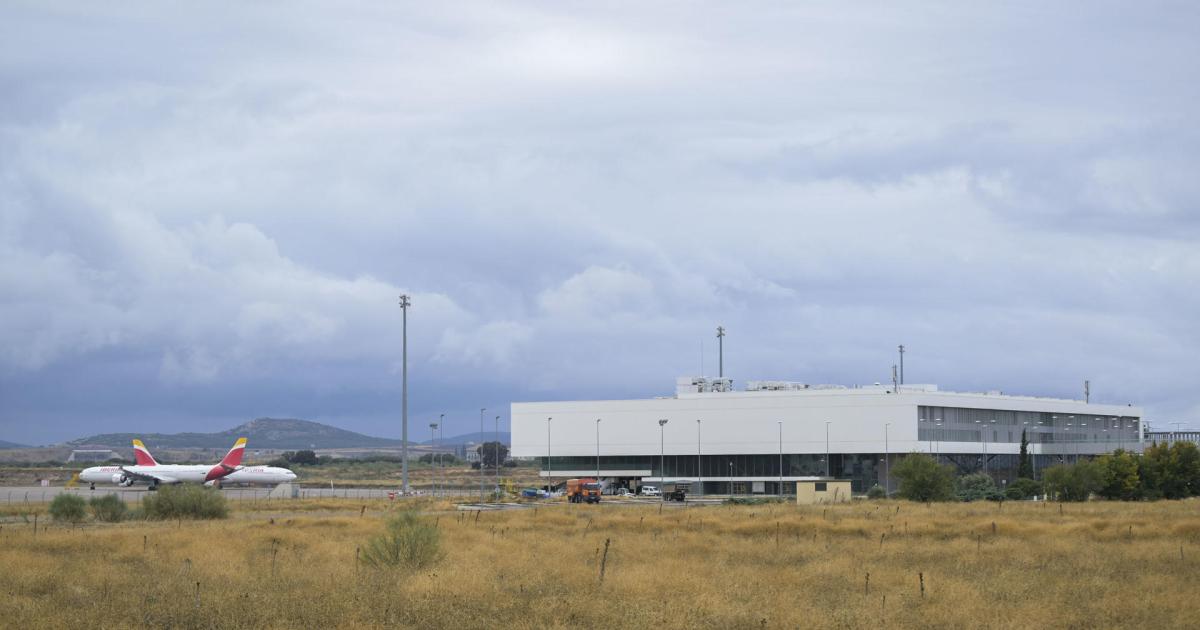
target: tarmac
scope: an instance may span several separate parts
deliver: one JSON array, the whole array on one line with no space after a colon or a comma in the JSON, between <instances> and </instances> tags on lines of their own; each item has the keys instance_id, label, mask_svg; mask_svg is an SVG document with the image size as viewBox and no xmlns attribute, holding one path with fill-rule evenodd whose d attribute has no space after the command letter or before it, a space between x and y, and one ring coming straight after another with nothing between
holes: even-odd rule
<instances>
[{"instance_id":1,"label":"tarmac","mask_svg":"<svg viewBox=\"0 0 1200 630\"><path fill-rule=\"evenodd\" d=\"M276 487L227 487L221 489L222 494L229 500L282 501L293 499L341 498L350 499L388 499L393 492L395 499L404 499L394 488L333 488L316 486L306 487L296 485L293 497L280 498L278 493L271 495ZM146 496L150 494L146 486L121 487L108 485L97 485L95 490L90 490L86 484L71 488L60 486L26 486L0 487L0 504L43 503L49 502L60 493L70 493L85 497L102 496L110 493L121 497L125 502L136 505ZM686 502L663 502L656 498L625 498L613 496L603 498L598 505L607 506L663 505L667 507L683 507L688 505L719 504L723 498L690 497ZM460 510L484 510L513 509L523 506L531 507L544 504L558 504L559 501L547 500L543 502L513 503L484 502L459 505ZM463 490L449 493L450 498L471 498L478 493ZM411 496L430 496L428 492Z\"/></svg>"}]
</instances>

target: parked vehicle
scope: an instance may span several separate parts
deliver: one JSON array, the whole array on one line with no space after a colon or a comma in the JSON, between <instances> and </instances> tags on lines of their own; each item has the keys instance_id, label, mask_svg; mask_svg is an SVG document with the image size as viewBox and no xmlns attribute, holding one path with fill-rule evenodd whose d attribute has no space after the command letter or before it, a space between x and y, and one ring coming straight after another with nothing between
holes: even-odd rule
<instances>
[{"instance_id":1,"label":"parked vehicle","mask_svg":"<svg viewBox=\"0 0 1200 630\"><path fill-rule=\"evenodd\" d=\"M662 496L664 501L677 501L682 502L686 500L686 496L691 490L691 482L678 482L676 483L665 483L663 489Z\"/></svg>"},{"instance_id":2,"label":"parked vehicle","mask_svg":"<svg viewBox=\"0 0 1200 630\"><path fill-rule=\"evenodd\" d=\"M602 486L596 479L590 478L584 478L582 479L569 479L566 483L568 501L572 503L598 503L601 499Z\"/></svg>"},{"instance_id":3,"label":"parked vehicle","mask_svg":"<svg viewBox=\"0 0 1200 630\"><path fill-rule=\"evenodd\" d=\"M643 496L661 496L661 491L655 486L644 485L640 489L640 494Z\"/></svg>"},{"instance_id":4,"label":"parked vehicle","mask_svg":"<svg viewBox=\"0 0 1200 630\"><path fill-rule=\"evenodd\" d=\"M634 492L631 491L627 488L618 488L614 494L620 497L631 497L636 496Z\"/></svg>"}]
</instances>

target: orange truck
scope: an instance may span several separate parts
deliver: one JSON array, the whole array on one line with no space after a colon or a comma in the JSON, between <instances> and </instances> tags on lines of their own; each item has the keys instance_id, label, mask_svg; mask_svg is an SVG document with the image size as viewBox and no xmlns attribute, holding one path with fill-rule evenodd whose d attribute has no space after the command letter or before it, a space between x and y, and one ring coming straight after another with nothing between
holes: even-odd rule
<instances>
[{"instance_id":1,"label":"orange truck","mask_svg":"<svg viewBox=\"0 0 1200 630\"><path fill-rule=\"evenodd\" d=\"M598 503L601 499L602 486L596 479L590 478L584 478L582 479L569 479L566 483L566 494L570 503Z\"/></svg>"}]
</instances>

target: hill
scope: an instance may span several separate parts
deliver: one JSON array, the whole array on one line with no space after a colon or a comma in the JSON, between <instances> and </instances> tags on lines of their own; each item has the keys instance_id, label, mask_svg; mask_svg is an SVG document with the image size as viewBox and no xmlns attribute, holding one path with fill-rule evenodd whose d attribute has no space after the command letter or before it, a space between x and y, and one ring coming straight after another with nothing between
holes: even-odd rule
<instances>
[{"instance_id":1,"label":"hill","mask_svg":"<svg viewBox=\"0 0 1200 630\"><path fill-rule=\"evenodd\" d=\"M489 441L499 441L506 445L511 443L511 434L508 432L485 432L483 433L476 432L437 439L437 445L442 446L461 445L467 443L477 443ZM424 440L421 444L429 445L433 443L429 440Z\"/></svg>"},{"instance_id":2,"label":"hill","mask_svg":"<svg viewBox=\"0 0 1200 630\"><path fill-rule=\"evenodd\" d=\"M248 437L250 449L286 449L384 447L401 446L401 440L374 437L320 423L297 419L259 418L225 431L210 433L179 433L171 434L149 433L115 433L90 436L67 442L68 446L101 446L128 447L134 438L139 438L151 448L229 448L238 437Z\"/></svg>"},{"instance_id":3,"label":"hill","mask_svg":"<svg viewBox=\"0 0 1200 630\"><path fill-rule=\"evenodd\" d=\"M12 449L29 448L28 446L16 443L0 440L0 449Z\"/></svg>"}]
</instances>

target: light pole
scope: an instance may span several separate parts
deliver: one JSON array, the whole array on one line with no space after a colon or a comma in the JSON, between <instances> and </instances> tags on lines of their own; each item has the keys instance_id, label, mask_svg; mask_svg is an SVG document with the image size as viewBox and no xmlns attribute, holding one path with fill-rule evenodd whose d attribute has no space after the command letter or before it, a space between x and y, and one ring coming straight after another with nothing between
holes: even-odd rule
<instances>
[{"instance_id":1,"label":"light pole","mask_svg":"<svg viewBox=\"0 0 1200 630\"><path fill-rule=\"evenodd\" d=\"M552 474L551 451L551 425L552 417L548 417L547 420L547 496L549 496L551 488Z\"/></svg>"},{"instance_id":2,"label":"light pole","mask_svg":"<svg viewBox=\"0 0 1200 630\"><path fill-rule=\"evenodd\" d=\"M437 496L437 470L435 462L437 457L436 453L437 449L436 430L438 426L438 423L430 423L429 426L431 430L431 443L433 446L433 453L431 459L431 466L434 470L433 481L434 491L434 495Z\"/></svg>"},{"instance_id":3,"label":"light pole","mask_svg":"<svg viewBox=\"0 0 1200 630\"><path fill-rule=\"evenodd\" d=\"M940 443L942 420L941 418L935 418L935 457L935 461L940 464Z\"/></svg>"},{"instance_id":4,"label":"light pole","mask_svg":"<svg viewBox=\"0 0 1200 630\"><path fill-rule=\"evenodd\" d=\"M499 435L499 427L500 417L498 414L495 418L495 431L496 437L494 453L496 466L495 471L495 484L497 495L499 492L500 470L502 462L499 453L500 444Z\"/></svg>"},{"instance_id":5,"label":"light pole","mask_svg":"<svg viewBox=\"0 0 1200 630\"><path fill-rule=\"evenodd\" d=\"M983 471L986 475L987 472L988 460L987 450L986 427L988 425L981 425L981 433L983 453L983 457L982 461Z\"/></svg>"},{"instance_id":6,"label":"light pole","mask_svg":"<svg viewBox=\"0 0 1200 630\"><path fill-rule=\"evenodd\" d=\"M721 326L717 326L717 335L719 346L719 372L718 377L723 379L723 339L725 335L725 329Z\"/></svg>"},{"instance_id":7,"label":"light pole","mask_svg":"<svg viewBox=\"0 0 1200 630\"><path fill-rule=\"evenodd\" d=\"M829 478L831 477L829 437L829 433L831 421L825 421L826 431L826 456L825 460L826 466L826 477Z\"/></svg>"},{"instance_id":8,"label":"light pole","mask_svg":"<svg viewBox=\"0 0 1200 630\"><path fill-rule=\"evenodd\" d=\"M1078 464L1078 440L1073 439L1071 440L1074 453L1074 463ZM1070 431L1070 427L1074 426L1074 416L1070 415L1068 418L1068 431Z\"/></svg>"},{"instance_id":9,"label":"light pole","mask_svg":"<svg viewBox=\"0 0 1200 630\"><path fill-rule=\"evenodd\" d=\"M697 464L698 462L697 475L700 495L703 496L704 492L702 473L701 442L701 419L696 419L697 427Z\"/></svg>"},{"instance_id":10,"label":"light pole","mask_svg":"<svg viewBox=\"0 0 1200 630\"><path fill-rule=\"evenodd\" d=\"M884 462L885 466L885 489L888 496L890 496L890 469L888 435L888 429L891 423L885 423L885 458Z\"/></svg>"},{"instance_id":11,"label":"light pole","mask_svg":"<svg viewBox=\"0 0 1200 630\"><path fill-rule=\"evenodd\" d=\"M481 503L484 499L484 441L484 413L487 408L480 408L480 431L479 462L480 467L479 484L479 493Z\"/></svg>"},{"instance_id":12,"label":"light pole","mask_svg":"<svg viewBox=\"0 0 1200 630\"><path fill-rule=\"evenodd\" d=\"M1174 430L1170 434L1169 444L1173 446L1178 440L1177 432L1178 433L1183 422L1176 421L1167 423L1174 426Z\"/></svg>"},{"instance_id":13,"label":"light pole","mask_svg":"<svg viewBox=\"0 0 1200 630\"><path fill-rule=\"evenodd\" d=\"M399 298L399 304L402 310L402 492L406 497L409 493L408 458L408 411L407 406L408 398L407 375L407 310L411 304L409 296L403 293Z\"/></svg>"},{"instance_id":14,"label":"light pole","mask_svg":"<svg viewBox=\"0 0 1200 630\"><path fill-rule=\"evenodd\" d=\"M668 419L659 419L658 424L660 427L660 487L665 481L665 425L668 421ZM663 488L659 488L660 492Z\"/></svg>"},{"instance_id":15,"label":"light pole","mask_svg":"<svg viewBox=\"0 0 1200 630\"><path fill-rule=\"evenodd\" d=\"M1062 436L1057 431L1057 415L1051 415L1050 429L1051 441L1055 446L1054 451L1059 451L1062 440ZM1063 464L1066 464L1065 452L1061 452L1059 455L1058 461Z\"/></svg>"},{"instance_id":16,"label":"light pole","mask_svg":"<svg viewBox=\"0 0 1200 630\"><path fill-rule=\"evenodd\" d=\"M447 492L446 484L444 476L441 471L440 460L440 452L437 457L438 463L437 477L440 478L438 482L441 488L442 495L445 496ZM444 413L439 415L438 430L439 438L444 438ZM439 439L439 442L444 443L444 439Z\"/></svg>"},{"instance_id":17,"label":"light pole","mask_svg":"<svg viewBox=\"0 0 1200 630\"><path fill-rule=\"evenodd\" d=\"M729 493L731 497L734 493L733 476L733 463L731 459L728 463L729 467Z\"/></svg>"},{"instance_id":18,"label":"light pole","mask_svg":"<svg viewBox=\"0 0 1200 630\"><path fill-rule=\"evenodd\" d=\"M595 421L596 435L596 478L598 484L600 480L600 460L599 431L601 419L597 418Z\"/></svg>"},{"instance_id":19,"label":"light pole","mask_svg":"<svg viewBox=\"0 0 1200 630\"><path fill-rule=\"evenodd\" d=\"M777 421L778 425L779 441L779 481L778 494L782 497L784 493L783 488L783 471L782 448L782 429L783 421Z\"/></svg>"}]
</instances>

